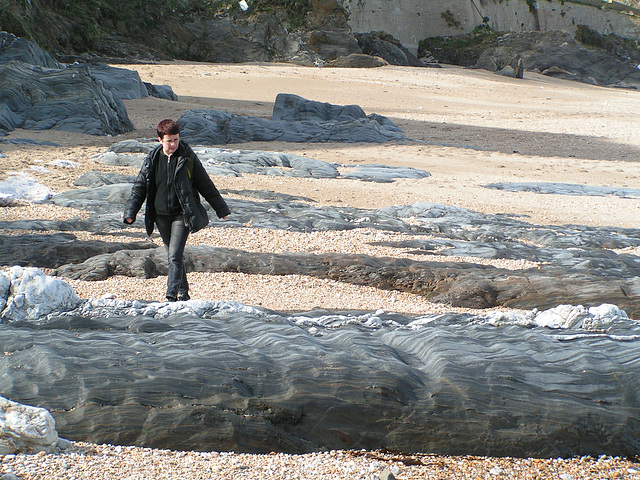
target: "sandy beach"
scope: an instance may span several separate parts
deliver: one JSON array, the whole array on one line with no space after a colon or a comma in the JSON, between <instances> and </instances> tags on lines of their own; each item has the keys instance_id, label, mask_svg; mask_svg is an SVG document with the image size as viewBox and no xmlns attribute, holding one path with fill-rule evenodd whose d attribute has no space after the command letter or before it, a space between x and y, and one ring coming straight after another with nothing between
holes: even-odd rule
<instances>
[{"instance_id":1,"label":"sandy beach","mask_svg":"<svg viewBox=\"0 0 640 480\"><path fill-rule=\"evenodd\" d=\"M432 173L428 178L381 183L341 179L307 179L254 175L212 178L220 191L267 190L311 198L319 204L375 208L419 202L435 202L493 214L502 213L520 215L529 222L544 225L574 224L636 228L640 223L640 204L637 199L614 196L543 195L487 189L485 185L497 182L553 182L620 188L640 188L640 138L638 131L640 92L581 84L525 72L525 79L504 78L484 71L454 67L436 68L383 67L375 69L308 68L276 64L211 65L177 62L124 66L138 71L143 81L173 87L179 102L151 98L124 101L136 131L115 137L98 137L59 131L12 131L7 138L56 142L57 147L1 143L0 181L12 173L24 171L58 193L74 187L73 181L86 171L113 171L136 175L135 169L104 165L96 157L111 145L124 139L155 138L155 123L164 118L175 118L190 109L213 109L269 118L277 93L289 93L332 104L357 104L367 112L386 116L417 141L404 144L327 144L253 143L225 146L231 149L278 151L298 154L339 165L374 164L415 167ZM557 478L568 479L640 478L640 466L631 459L583 458L549 460L422 456L413 458L373 452L329 452L310 456L198 454L78 444L62 455L4 457L0 474L13 473L22 479L67 478L346 478L377 479L386 469L399 479L436 478ZM227 273L211 274L190 273L192 296L203 300L224 299L285 311L305 311L315 308L384 310L413 314L452 311L451 307L430 303L420 296L298 276L280 278ZM398 250L370 245L373 240L388 239L395 234L369 231L294 233L261 230L246 226L240 229L208 229L190 237L189 244L211 244L251 251L364 253L379 256L398 256ZM163 299L166 278L142 279L114 277L102 282L70 282L81 298L95 298L109 294L117 298ZM27 218L74 218L80 213L70 209L22 204L0 209L0 220ZM528 262L474 260L512 269L532 267ZM75 168L50 165L59 159L74 162ZM99 238L86 232L77 238ZM2 236L20 232L3 230Z\"/></svg>"}]
</instances>

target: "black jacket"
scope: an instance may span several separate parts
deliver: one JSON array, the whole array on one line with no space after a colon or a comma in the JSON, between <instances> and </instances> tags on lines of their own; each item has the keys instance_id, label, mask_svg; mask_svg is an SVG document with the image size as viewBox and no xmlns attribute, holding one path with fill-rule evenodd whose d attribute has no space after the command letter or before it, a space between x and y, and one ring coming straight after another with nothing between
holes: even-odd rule
<instances>
[{"instance_id":1,"label":"black jacket","mask_svg":"<svg viewBox=\"0 0 640 480\"><path fill-rule=\"evenodd\" d=\"M178 156L175 174L175 189L182 208L185 224L191 232L195 232L205 227L208 223L208 217L204 208L201 204L199 196L202 195L215 211L219 218L225 217L230 214L229 208L210 178L200 161L189 145L181 140L175 154ZM135 221L137 214L146 199L145 218L146 232L151 235L154 229L155 215L154 201L155 197L155 179L156 163L159 159L162 148L161 143L146 157L132 188L131 196L124 213L124 219L131 218Z\"/></svg>"}]
</instances>

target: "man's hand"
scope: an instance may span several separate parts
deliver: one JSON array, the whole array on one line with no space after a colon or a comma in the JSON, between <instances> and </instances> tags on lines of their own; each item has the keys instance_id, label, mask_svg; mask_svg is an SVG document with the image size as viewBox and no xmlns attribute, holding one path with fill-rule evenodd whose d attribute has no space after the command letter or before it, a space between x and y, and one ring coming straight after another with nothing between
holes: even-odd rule
<instances>
[{"instance_id":1,"label":"man's hand","mask_svg":"<svg viewBox=\"0 0 640 480\"><path fill-rule=\"evenodd\" d=\"M124 219L124 222L128 224L131 224L135 221L132 218L128 217Z\"/></svg>"}]
</instances>

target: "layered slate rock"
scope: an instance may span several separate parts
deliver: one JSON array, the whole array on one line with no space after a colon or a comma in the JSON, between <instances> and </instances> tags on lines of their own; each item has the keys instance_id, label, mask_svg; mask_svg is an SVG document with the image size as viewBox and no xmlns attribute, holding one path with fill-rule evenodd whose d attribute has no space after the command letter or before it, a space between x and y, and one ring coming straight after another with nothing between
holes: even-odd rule
<instances>
[{"instance_id":1,"label":"layered slate rock","mask_svg":"<svg viewBox=\"0 0 640 480\"><path fill-rule=\"evenodd\" d=\"M117 135L134 129L121 99L114 95L92 76L88 67L72 66L62 69L45 69L18 62L12 62L0 66L0 128L10 131L19 128L40 130L47 129L62 130L97 135Z\"/></svg>"},{"instance_id":2,"label":"layered slate rock","mask_svg":"<svg viewBox=\"0 0 640 480\"><path fill-rule=\"evenodd\" d=\"M334 164L289 153L233 149L233 150L195 145L191 146L210 175L221 176L240 176L250 174L312 178L343 178L385 183L394 181L400 178L412 178L416 179L429 177L430 173L423 170L407 167L394 167L377 164L371 164L351 166L341 165L341 170ZM156 146L158 142L134 140L126 140L111 146L108 151L97 157L98 160L110 165L140 167L146 154Z\"/></svg>"},{"instance_id":3,"label":"layered slate rock","mask_svg":"<svg viewBox=\"0 0 640 480\"><path fill-rule=\"evenodd\" d=\"M634 455L640 446L635 413L640 406L636 393L640 369L637 357L638 325L612 304L589 308L566 305L542 312L501 312L483 316L456 314L409 317L381 312L306 312L290 315L223 301L163 303L93 299L37 319L13 320L0 326L4 354L0 359L0 387L6 396L49 409L56 421L60 436L97 443L130 444L161 448L266 453L276 451L299 453L325 449L393 449L409 452L519 456ZM40 276L33 271L23 273L36 280Z\"/></svg>"},{"instance_id":4,"label":"layered slate rock","mask_svg":"<svg viewBox=\"0 0 640 480\"><path fill-rule=\"evenodd\" d=\"M47 52L34 42L24 39L4 31L0 33L0 64L8 63L15 61L26 63L45 68L59 69L63 66Z\"/></svg>"},{"instance_id":5,"label":"layered slate rock","mask_svg":"<svg viewBox=\"0 0 640 480\"><path fill-rule=\"evenodd\" d=\"M170 86L147 86L140 78L137 71L96 63L63 65L34 43L0 31L0 131L10 131L17 128L34 129L54 129L98 135L114 135L130 131L134 129L124 106L123 99L141 99L150 95L173 100L178 100Z\"/></svg>"},{"instance_id":6,"label":"layered slate rock","mask_svg":"<svg viewBox=\"0 0 640 480\"><path fill-rule=\"evenodd\" d=\"M307 100L295 95L279 94L276 99L271 120L256 117L240 116L225 111L205 110L191 110L184 113L178 120L181 127L181 135L191 144L211 145L259 141L312 142L369 142L378 143L409 140L402 130L385 117L373 114L368 116L357 106L338 106Z\"/></svg>"},{"instance_id":7,"label":"layered slate rock","mask_svg":"<svg viewBox=\"0 0 640 480\"><path fill-rule=\"evenodd\" d=\"M544 194L552 194L581 196L585 195L590 196L615 196L625 198L636 198L640 197L640 189L623 187L611 187L576 184L553 182L499 182L485 185L485 188L514 192L530 192Z\"/></svg>"}]
</instances>

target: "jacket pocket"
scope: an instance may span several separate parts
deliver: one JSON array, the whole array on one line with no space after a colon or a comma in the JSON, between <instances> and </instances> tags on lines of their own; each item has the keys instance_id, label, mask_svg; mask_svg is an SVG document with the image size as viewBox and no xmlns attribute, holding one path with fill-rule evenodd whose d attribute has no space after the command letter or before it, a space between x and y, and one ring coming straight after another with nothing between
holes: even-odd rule
<instances>
[{"instance_id":1,"label":"jacket pocket","mask_svg":"<svg viewBox=\"0 0 640 480\"><path fill-rule=\"evenodd\" d=\"M196 208L194 214L193 223L191 226L191 232L194 233L206 227L209 223L209 218L206 210L204 206L200 202L196 202Z\"/></svg>"}]
</instances>

